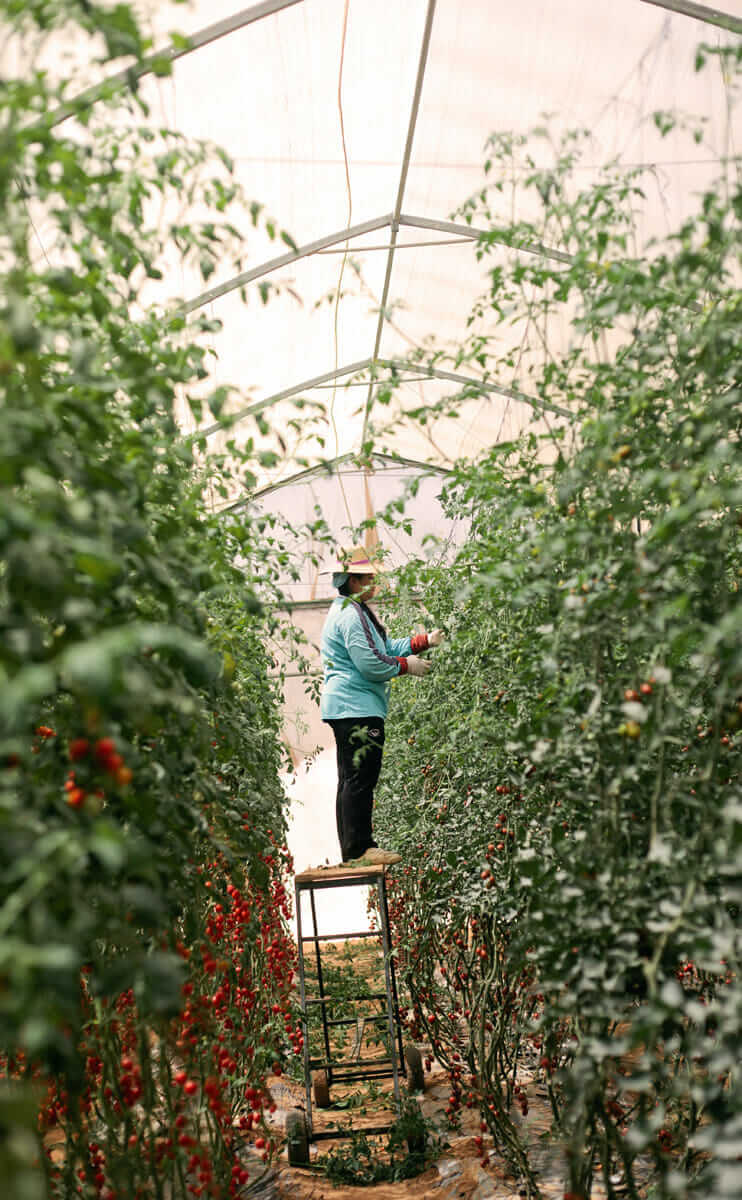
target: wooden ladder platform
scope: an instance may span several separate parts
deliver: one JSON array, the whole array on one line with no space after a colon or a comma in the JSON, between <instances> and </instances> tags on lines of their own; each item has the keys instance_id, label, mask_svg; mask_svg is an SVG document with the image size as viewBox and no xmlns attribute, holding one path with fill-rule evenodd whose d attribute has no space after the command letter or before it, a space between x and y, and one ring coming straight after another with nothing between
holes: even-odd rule
<instances>
[{"instance_id":1,"label":"wooden ladder platform","mask_svg":"<svg viewBox=\"0 0 742 1200\"><path fill-rule=\"evenodd\" d=\"M375 864L362 867L358 866L354 867L339 864L334 866L312 868L295 875L296 885L302 886L314 883L342 881L351 882L356 876L360 882L366 882L371 876L375 881L386 872L387 866L383 864Z\"/></svg>"}]
</instances>

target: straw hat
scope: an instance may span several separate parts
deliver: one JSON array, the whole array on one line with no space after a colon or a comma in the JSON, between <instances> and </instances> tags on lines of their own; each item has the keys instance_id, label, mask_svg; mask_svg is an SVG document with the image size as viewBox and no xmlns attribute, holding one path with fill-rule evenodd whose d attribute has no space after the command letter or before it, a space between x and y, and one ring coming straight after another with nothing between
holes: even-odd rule
<instances>
[{"instance_id":1,"label":"straw hat","mask_svg":"<svg viewBox=\"0 0 742 1200\"><path fill-rule=\"evenodd\" d=\"M338 588L342 587L350 574L367 575L375 575L383 569L381 562L373 557L373 553L362 546L357 546L341 551L336 565L332 570L332 581L333 587Z\"/></svg>"}]
</instances>

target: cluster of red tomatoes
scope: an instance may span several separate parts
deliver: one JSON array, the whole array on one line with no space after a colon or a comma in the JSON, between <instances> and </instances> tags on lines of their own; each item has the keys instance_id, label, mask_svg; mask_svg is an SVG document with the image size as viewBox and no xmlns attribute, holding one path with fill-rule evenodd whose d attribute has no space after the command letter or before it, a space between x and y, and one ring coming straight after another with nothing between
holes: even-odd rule
<instances>
[{"instance_id":1,"label":"cluster of red tomatoes","mask_svg":"<svg viewBox=\"0 0 742 1200\"><path fill-rule=\"evenodd\" d=\"M187 945L182 935L173 947L188 968L180 1014L155 1029L141 1019L133 990L127 990L112 1003L93 1001L83 975L82 990L88 1018L81 1050L86 1071L85 1088L74 1100L59 1080L50 1081L40 1117L53 1193L68 1200L75 1194L109 1200L149 1200L154 1178L184 1181L188 1194L196 1198L236 1196L250 1177L244 1154L247 1143L267 1161L280 1144L269 1122L276 1108L269 1089L270 1080L281 1074L284 1039L287 1035L295 1053L301 1053L301 1032L292 1015L295 948L288 934L289 896L284 882L291 856L271 835L271 848L262 858L268 872L267 884L257 887L239 868L228 873L224 862L205 863L213 887L203 914L202 933ZM98 763L116 754L103 739L84 751Z\"/></svg>"},{"instance_id":2,"label":"cluster of red tomatoes","mask_svg":"<svg viewBox=\"0 0 742 1200\"><path fill-rule=\"evenodd\" d=\"M67 751L70 762L75 765L71 767L63 785L67 805L73 809L81 809L93 816L102 810L106 787L126 788L132 782L133 772L117 749L114 740L107 736L92 740L83 735L69 740ZM48 742L57 737L57 733L52 727L43 724L36 727L35 734L40 741L32 745L32 752L38 753L41 743ZM20 765L17 756L11 756L13 761L7 762L8 767Z\"/></svg>"}]
</instances>

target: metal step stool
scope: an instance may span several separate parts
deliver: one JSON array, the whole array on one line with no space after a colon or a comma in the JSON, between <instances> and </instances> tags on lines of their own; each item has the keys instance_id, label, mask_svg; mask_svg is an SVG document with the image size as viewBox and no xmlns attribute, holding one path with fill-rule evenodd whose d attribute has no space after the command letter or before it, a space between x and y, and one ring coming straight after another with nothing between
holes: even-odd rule
<instances>
[{"instance_id":1,"label":"metal step stool","mask_svg":"<svg viewBox=\"0 0 742 1200\"><path fill-rule=\"evenodd\" d=\"M286 1122L290 1165L305 1165L309 1162L308 1143L322 1139L337 1139L344 1135L337 1130L314 1130L313 1101L317 1107L330 1107L330 1091L333 1084L392 1078L395 1108L400 1109L400 1074L404 1077L411 1071L413 1085L419 1086L422 1079L422 1064L419 1052L415 1046L403 1047L394 962L391 952L385 870L383 866L352 868L340 866L305 871L295 877L295 898L301 1014L304 1042L304 1061L306 1092L306 1112L293 1111ZM384 969L385 991L363 992L350 998L355 1002L384 1001L383 1011L377 1015L334 1018L329 1014L333 1007L349 997L334 997L328 992L323 971L321 944L361 939L380 939ZM327 889L363 887L376 888L381 929L321 935L318 928L315 893ZM386 1030L389 1052L383 1056L365 1060L360 1056L367 1023L377 1024ZM357 1039L348 1059L332 1060L330 1029L354 1025ZM309 1012L319 1008L324 1056L310 1056ZM308 944L313 944L318 994L308 997L304 950ZM312 933L303 933L302 898L306 892L309 897ZM365 1134L385 1133L391 1127L387 1125L362 1128Z\"/></svg>"}]
</instances>

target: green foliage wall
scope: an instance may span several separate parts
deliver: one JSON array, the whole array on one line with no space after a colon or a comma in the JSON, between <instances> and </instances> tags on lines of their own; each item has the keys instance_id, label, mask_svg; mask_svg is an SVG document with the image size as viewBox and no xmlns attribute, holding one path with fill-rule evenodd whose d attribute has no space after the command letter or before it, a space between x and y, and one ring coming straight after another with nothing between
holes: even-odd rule
<instances>
[{"instance_id":1,"label":"green foliage wall","mask_svg":"<svg viewBox=\"0 0 742 1200\"><path fill-rule=\"evenodd\" d=\"M147 51L131 9L71 4L1 6L0 26L17 47L27 74L3 81L0 190L0 1054L5 1075L38 1080L46 1130L61 1129L63 1150L45 1161L59 1195L159 1195L167 1178L179 1195L200 1173L228 1188L241 1184L233 1128L242 1112L242 1139L263 1123L265 1073L280 1067L293 959L287 931L278 695L268 676L267 625L244 562L266 561L265 549L247 520L226 525L205 509L205 482L226 494L227 466L181 436L175 418L176 396L200 413L207 369L199 335L208 324L146 305L146 282L161 279L173 247L206 278L217 263L242 252L244 234L230 223L234 211L260 221L260 208L241 197L226 156L206 144L188 144L176 133L137 126L138 100L124 95L79 116L86 128L50 124L46 117L75 87L54 88L33 63L38 48L60 28L80 38L103 34L104 60ZM14 1133L2 1147L2 1174L30 1197L42 1194L41 1175L22 1171L26 1143ZM4 1130L26 1122L16 1086L2 1093ZM218 417L224 392L208 401Z\"/></svg>"},{"instance_id":2,"label":"green foliage wall","mask_svg":"<svg viewBox=\"0 0 742 1200\"><path fill-rule=\"evenodd\" d=\"M394 898L399 950L415 1009L411 1029L448 1064L452 1082L451 1117L467 1096L478 1101L495 1146L506 1152L533 1197L540 1192L514 1112L528 1112L528 1093L539 1079L549 1089L556 1131L569 1146L569 1197L589 1197L593 1172L600 1168L608 1195L635 1195L650 1166L658 1196L733 1196L742 1188L739 1130L742 1108L738 1057L742 996L740 980L742 645L742 472L739 361L739 228L742 200L733 166L717 189L701 196L697 214L644 261L628 254L629 203L641 180L611 172L586 191L573 184L574 145L558 148L552 172L534 168L526 181L564 232L570 266L518 257L515 272L492 268L492 289L478 311L544 319L557 303L570 301L574 312L570 352L550 359L529 386L543 400L573 411L548 437L498 447L473 464L459 464L446 490L450 511L471 520L471 535L449 568L414 564L407 578L449 636L426 680L394 691L377 825L406 861ZM481 255L542 236L542 228L520 225L480 240ZM631 332L608 354L601 330L619 316ZM474 335L460 356L496 365ZM477 226L488 219L486 187L468 210ZM498 178L496 144L489 177Z\"/></svg>"}]
</instances>

